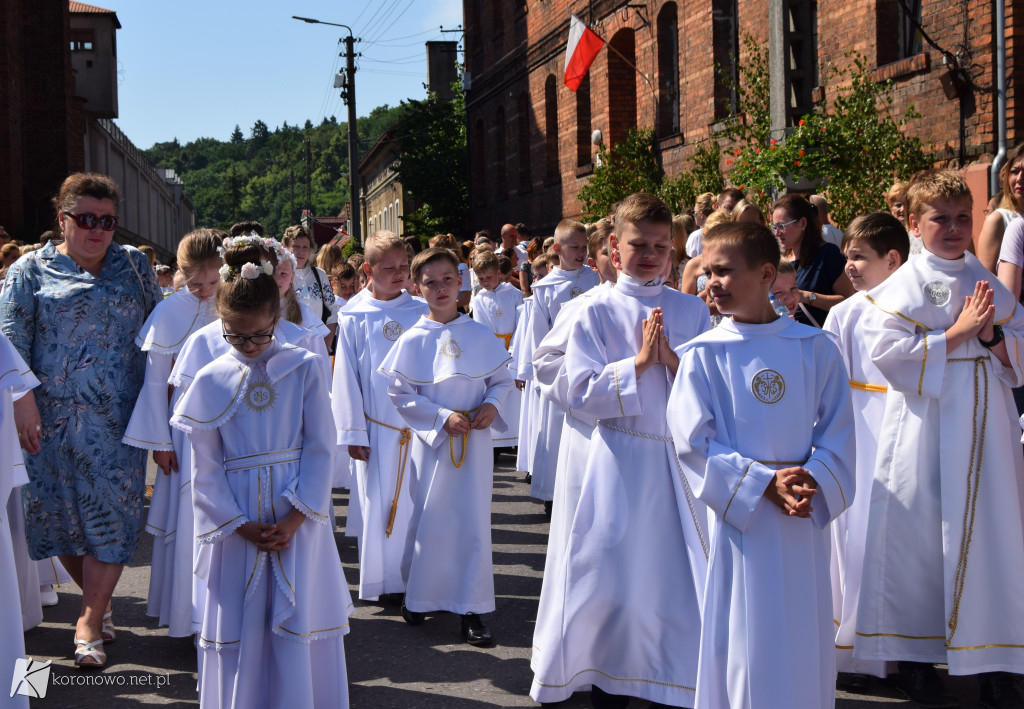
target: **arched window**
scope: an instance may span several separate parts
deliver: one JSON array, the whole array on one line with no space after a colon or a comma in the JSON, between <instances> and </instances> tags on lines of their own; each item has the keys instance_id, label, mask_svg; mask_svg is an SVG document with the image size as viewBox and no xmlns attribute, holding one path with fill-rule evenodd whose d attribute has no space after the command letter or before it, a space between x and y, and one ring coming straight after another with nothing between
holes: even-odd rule
<instances>
[{"instance_id":1,"label":"arched window","mask_svg":"<svg viewBox=\"0 0 1024 709\"><path fill-rule=\"evenodd\" d=\"M635 37L633 29L622 29L614 35L609 43L614 50L607 54L608 64L609 127L608 140L612 146L624 140L628 129L636 127L637 115L637 99L636 72Z\"/></svg>"},{"instance_id":2,"label":"arched window","mask_svg":"<svg viewBox=\"0 0 1024 709\"><path fill-rule=\"evenodd\" d=\"M484 132L483 120L479 119L475 122L472 134L472 147L473 199L475 206L485 206L487 199L487 181L485 155Z\"/></svg>"},{"instance_id":3,"label":"arched window","mask_svg":"<svg viewBox=\"0 0 1024 709\"><path fill-rule=\"evenodd\" d=\"M591 135L592 131L590 85L590 77L589 72L579 86L576 92L576 126L577 166L584 166L591 163Z\"/></svg>"},{"instance_id":4,"label":"arched window","mask_svg":"<svg viewBox=\"0 0 1024 709\"><path fill-rule=\"evenodd\" d=\"M788 87L786 113L786 125L795 125L800 118L810 112L813 106L813 91L818 82L817 51L817 10L815 0L786 0L783 4L783 20L786 63L784 81L784 85Z\"/></svg>"},{"instance_id":5,"label":"arched window","mask_svg":"<svg viewBox=\"0 0 1024 709\"><path fill-rule=\"evenodd\" d=\"M680 133L680 95L677 6L674 2L669 2L664 5L657 18L658 95L658 112L657 131L659 136L663 137Z\"/></svg>"},{"instance_id":6,"label":"arched window","mask_svg":"<svg viewBox=\"0 0 1024 709\"><path fill-rule=\"evenodd\" d=\"M532 191L531 140L530 134L531 112L531 106L528 92L525 91L519 94L518 105L517 127L518 139L519 179L518 193L522 194Z\"/></svg>"},{"instance_id":7,"label":"arched window","mask_svg":"<svg viewBox=\"0 0 1024 709\"><path fill-rule=\"evenodd\" d=\"M719 68L714 78L714 114L717 119L725 118L734 115L738 110L738 96L735 89L739 82L738 63L739 52L737 0L712 0L712 23L713 61Z\"/></svg>"},{"instance_id":8,"label":"arched window","mask_svg":"<svg viewBox=\"0 0 1024 709\"><path fill-rule=\"evenodd\" d=\"M559 153L558 117L557 103L556 82L554 75L549 75L546 80L545 87L545 131L546 153L546 176L549 181L560 178Z\"/></svg>"},{"instance_id":9,"label":"arched window","mask_svg":"<svg viewBox=\"0 0 1024 709\"><path fill-rule=\"evenodd\" d=\"M506 199L508 194L507 175L507 158L505 110L503 106L499 106L496 111L494 136L495 154L496 192L498 199Z\"/></svg>"},{"instance_id":10,"label":"arched window","mask_svg":"<svg viewBox=\"0 0 1024 709\"><path fill-rule=\"evenodd\" d=\"M497 2L493 3L489 3L486 12L490 15L491 23L491 27L490 36L487 41L490 46L490 50L492 53L489 65L492 66L504 55L505 33L504 10L507 5L503 2Z\"/></svg>"}]
</instances>

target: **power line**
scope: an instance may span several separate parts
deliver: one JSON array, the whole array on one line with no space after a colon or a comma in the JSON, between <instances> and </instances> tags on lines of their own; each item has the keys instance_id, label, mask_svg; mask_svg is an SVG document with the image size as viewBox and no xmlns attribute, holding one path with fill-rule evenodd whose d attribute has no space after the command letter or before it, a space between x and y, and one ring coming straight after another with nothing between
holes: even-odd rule
<instances>
[{"instance_id":1,"label":"power line","mask_svg":"<svg viewBox=\"0 0 1024 709\"><path fill-rule=\"evenodd\" d=\"M393 37L371 41L364 40L364 44L379 44L383 42L398 42L402 40L416 38L428 34L438 34L439 30L430 29L417 33L400 37ZM412 46L409 44L404 45L397 45L400 46Z\"/></svg>"},{"instance_id":2,"label":"power line","mask_svg":"<svg viewBox=\"0 0 1024 709\"><path fill-rule=\"evenodd\" d=\"M381 21L382 28L378 34L371 39L375 40L378 39L385 34L390 27L396 25L401 18L409 9L415 0L409 0L405 7L394 18L389 20L385 18ZM385 26L385 22L389 22L391 23ZM394 8L390 11L393 12Z\"/></svg>"},{"instance_id":3,"label":"power line","mask_svg":"<svg viewBox=\"0 0 1024 709\"><path fill-rule=\"evenodd\" d=\"M376 9L363 28L360 34L364 36L368 36L369 30L374 24L378 16L388 4L387 2L382 2L376 5ZM394 5L400 0L390 0Z\"/></svg>"}]
</instances>

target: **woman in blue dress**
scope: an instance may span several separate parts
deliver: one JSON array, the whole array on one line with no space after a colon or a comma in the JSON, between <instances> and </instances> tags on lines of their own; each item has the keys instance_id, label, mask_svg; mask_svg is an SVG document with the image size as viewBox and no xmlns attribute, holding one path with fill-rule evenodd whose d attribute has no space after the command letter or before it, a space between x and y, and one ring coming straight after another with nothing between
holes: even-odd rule
<instances>
[{"instance_id":1,"label":"woman in blue dress","mask_svg":"<svg viewBox=\"0 0 1024 709\"><path fill-rule=\"evenodd\" d=\"M102 667L107 659L102 646L116 638L110 614L110 601L124 565L132 559L142 527L145 481L145 451L120 443L144 379L145 356L135 345L134 338L161 295L147 257L133 248L112 243L120 197L115 182L103 175L78 173L66 178L54 203L64 242L27 254L11 267L0 295L0 326L40 381L39 387L15 403L15 423L31 481L21 489L29 551L34 560L57 555L82 591L82 605L75 632L75 663L83 667Z\"/></svg>"}]
</instances>

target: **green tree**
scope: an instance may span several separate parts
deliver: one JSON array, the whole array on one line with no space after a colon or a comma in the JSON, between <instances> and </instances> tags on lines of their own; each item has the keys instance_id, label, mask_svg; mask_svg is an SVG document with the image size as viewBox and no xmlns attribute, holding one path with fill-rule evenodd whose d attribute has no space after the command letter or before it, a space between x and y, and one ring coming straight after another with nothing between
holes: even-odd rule
<instances>
[{"instance_id":1,"label":"green tree","mask_svg":"<svg viewBox=\"0 0 1024 709\"><path fill-rule=\"evenodd\" d=\"M464 95L459 87L453 101L442 101L433 92L424 100L410 100L404 103L404 121L398 125L396 132L402 148L398 169L399 177L403 186L420 206L417 210L404 215L405 232L427 237L439 232L460 232L464 227L468 204L466 123Z\"/></svg>"},{"instance_id":2,"label":"green tree","mask_svg":"<svg viewBox=\"0 0 1024 709\"><path fill-rule=\"evenodd\" d=\"M625 140L608 148L603 144L598 151L597 165L587 182L579 191L578 196L586 214L591 218L598 219L607 215L615 204L633 192L645 192L658 195L661 183L661 174L657 159L654 134L650 129L629 129Z\"/></svg>"},{"instance_id":3,"label":"green tree","mask_svg":"<svg viewBox=\"0 0 1024 709\"><path fill-rule=\"evenodd\" d=\"M741 66L740 111L746 115L746 121L729 123L725 135L734 142L726 161L730 181L766 208L774 197L799 177L819 183L831 202L831 218L842 228L858 214L885 209L884 194L895 178L907 178L928 165L920 140L904 132L908 122L920 117L912 105L901 115L893 115L893 83L872 80L866 60L856 52L847 53L848 65L842 69L830 64L826 69L826 84L837 88L830 105L818 104L783 136L773 138L769 128L768 61L767 50L749 37L745 41L749 55L749 61Z\"/></svg>"},{"instance_id":4,"label":"green tree","mask_svg":"<svg viewBox=\"0 0 1024 709\"><path fill-rule=\"evenodd\" d=\"M230 142L236 144L244 142L244 137L239 125L236 124L232 133L230 137Z\"/></svg>"}]
</instances>

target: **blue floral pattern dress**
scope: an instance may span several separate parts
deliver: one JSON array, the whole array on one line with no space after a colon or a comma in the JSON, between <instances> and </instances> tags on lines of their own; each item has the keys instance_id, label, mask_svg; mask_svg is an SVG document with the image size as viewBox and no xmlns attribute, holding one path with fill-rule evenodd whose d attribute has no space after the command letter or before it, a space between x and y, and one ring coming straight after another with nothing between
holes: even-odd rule
<instances>
[{"instance_id":1,"label":"blue floral pattern dress","mask_svg":"<svg viewBox=\"0 0 1024 709\"><path fill-rule=\"evenodd\" d=\"M21 489L30 556L36 560L58 555L88 555L105 562L122 564L131 562L142 528L146 451L120 443L144 379L145 355L134 343L135 335L162 296L147 258L135 249L111 243L98 276L83 270L69 257L58 252L52 242L20 259L10 269L0 295L0 329L14 344L41 383L34 393L42 421L41 452L25 456L30 482Z\"/></svg>"}]
</instances>

